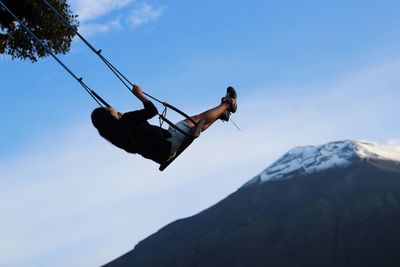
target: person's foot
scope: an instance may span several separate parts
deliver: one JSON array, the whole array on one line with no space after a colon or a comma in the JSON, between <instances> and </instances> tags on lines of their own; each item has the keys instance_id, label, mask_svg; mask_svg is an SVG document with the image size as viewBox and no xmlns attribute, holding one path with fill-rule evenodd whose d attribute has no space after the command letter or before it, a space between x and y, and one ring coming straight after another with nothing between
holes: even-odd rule
<instances>
[{"instance_id":1,"label":"person's foot","mask_svg":"<svg viewBox=\"0 0 400 267\"><path fill-rule=\"evenodd\" d=\"M237 99L237 94L235 89L231 86L230 85L227 89L227 92L226 97L228 97L232 98Z\"/></svg>"},{"instance_id":2,"label":"person's foot","mask_svg":"<svg viewBox=\"0 0 400 267\"><path fill-rule=\"evenodd\" d=\"M229 86L227 89L227 91L226 96L221 99L221 102L225 102L230 104L230 105L229 109L224 112L219 118L220 120L225 121L229 121L229 120L231 113L235 113L237 109L237 95L236 91L233 87Z\"/></svg>"},{"instance_id":3,"label":"person's foot","mask_svg":"<svg viewBox=\"0 0 400 267\"><path fill-rule=\"evenodd\" d=\"M225 121L229 121L230 115L231 113L229 111L225 111L219 118L220 120Z\"/></svg>"},{"instance_id":4,"label":"person's foot","mask_svg":"<svg viewBox=\"0 0 400 267\"><path fill-rule=\"evenodd\" d=\"M237 95L236 90L232 87L230 85L227 89L227 93L225 97L223 97L221 101L224 102L231 104L228 110L228 111L232 113L235 113L237 109Z\"/></svg>"}]
</instances>

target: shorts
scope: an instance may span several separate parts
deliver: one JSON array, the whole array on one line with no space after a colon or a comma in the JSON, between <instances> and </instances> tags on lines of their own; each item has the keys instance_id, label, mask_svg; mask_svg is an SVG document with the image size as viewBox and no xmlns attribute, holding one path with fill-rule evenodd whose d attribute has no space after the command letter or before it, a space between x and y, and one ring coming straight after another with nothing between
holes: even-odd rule
<instances>
[{"instance_id":1,"label":"shorts","mask_svg":"<svg viewBox=\"0 0 400 267\"><path fill-rule=\"evenodd\" d=\"M174 156L183 142L183 141L188 137L171 126L169 126L168 132L172 135L167 140L171 142L171 144L170 157ZM185 121L182 120L174 125L186 133L189 134L192 128L192 127L188 125Z\"/></svg>"}]
</instances>

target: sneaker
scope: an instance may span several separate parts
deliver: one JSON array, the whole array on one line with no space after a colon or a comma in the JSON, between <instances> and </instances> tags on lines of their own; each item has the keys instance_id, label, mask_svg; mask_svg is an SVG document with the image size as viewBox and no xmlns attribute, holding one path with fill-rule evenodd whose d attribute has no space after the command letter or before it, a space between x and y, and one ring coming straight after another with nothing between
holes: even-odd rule
<instances>
[{"instance_id":1,"label":"sneaker","mask_svg":"<svg viewBox=\"0 0 400 267\"><path fill-rule=\"evenodd\" d=\"M219 118L220 120L225 121L229 121L230 115L231 113L229 111L225 111Z\"/></svg>"},{"instance_id":2,"label":"sneaker","mask_svg":"<svg viewBox=\"0 0 400 267\"><path fill-rule=\"evenodd\" d=\"M227 92L225 97L223 97L221 101L230 103L230 105L229 112L234 113L236 112L237 108L237 94L235 89L231 86L230 85L227 89Z\"/></svg>"},{"instance_id":3,"label":"sneaker","mask_svg":"<svg viewBox=\"0 0 400 267\"><path fill-rule=\"evenodd\" d=\"M237 99L237 94L235 89L231 86L230 85L227 89L227 92L226 97L231 98Z\"/></svg>"},{"instance_id":4,"label":"sneaker","mask_svg":"<svg viewBox=\"0 0 400 267\"><path fill-rule=\"evenodd\" d=\"M237 108L237 102L235 98L228 97L224 97L220 100L223 102L226 102L230 104L230 106L228 110L229 112L234 113L236 112Z\"/></svg>"}]
</instances>

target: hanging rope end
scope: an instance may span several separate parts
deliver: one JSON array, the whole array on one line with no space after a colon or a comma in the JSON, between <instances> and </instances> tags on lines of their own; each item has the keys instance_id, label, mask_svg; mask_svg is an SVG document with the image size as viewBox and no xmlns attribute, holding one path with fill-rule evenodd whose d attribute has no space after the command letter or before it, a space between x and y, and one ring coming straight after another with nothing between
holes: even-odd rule
<instances>
[{"instance_id":1,"label":"hanging rope end","mask_svg":"<svg viewBox=\"0 0 400 267\"><path fill-rule=\"evenodd\" d=\"M237 128L237 130L242 132L243 130L230 118L231 123Z\"/></svg>"}]
</instances>

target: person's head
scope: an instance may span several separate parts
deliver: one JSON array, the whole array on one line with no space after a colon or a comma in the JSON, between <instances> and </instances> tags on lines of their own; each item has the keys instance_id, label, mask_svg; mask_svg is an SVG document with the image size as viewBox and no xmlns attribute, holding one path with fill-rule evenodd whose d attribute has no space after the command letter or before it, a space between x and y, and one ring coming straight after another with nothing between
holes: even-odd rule
<instances>
[{"instance_id":1,"label":"person's head","mask_svg":"<svg viewBox=\"0 0 400 267\"><path fill-rule=\"evenodd\" d=\"M114 144L117 140L118 136L117 137L118 132L116 128L117 126L118 117L116 117L114 113L119 114L114 110L116 109L109 108L105 108L102 107L94 109L91 115L91 119L94 126L98 131L101 136L109 141Z\"/></svg>"},{"instance_id":2,"label":"person's head","mask_svg":"<svg viewBox=\"0 0 400 267\"><path fill-rule=\"evenodd\" d=\"M101 136L110 142L114 145L120 148L132 153L136 153L135 146L136 148L136 144L130 132L123 128L118 122L122 115L122 114L110 107L105 108L97 108L92 112L91 117L92 122L94 126L98 131Z\"/></svg>"},{"instance_id":3,"label":"person's head","mask_svg":"<svg viewBox=\"0 0 400 267\"><path fill-rule=\"evenodd\" d=\"M91 119L94 126L99 132L103 131L103 130L108 128L114 124L116 120L115 118L108 109L101 107L94 109L91 115Z\"/></svg>"}]
</instances>

